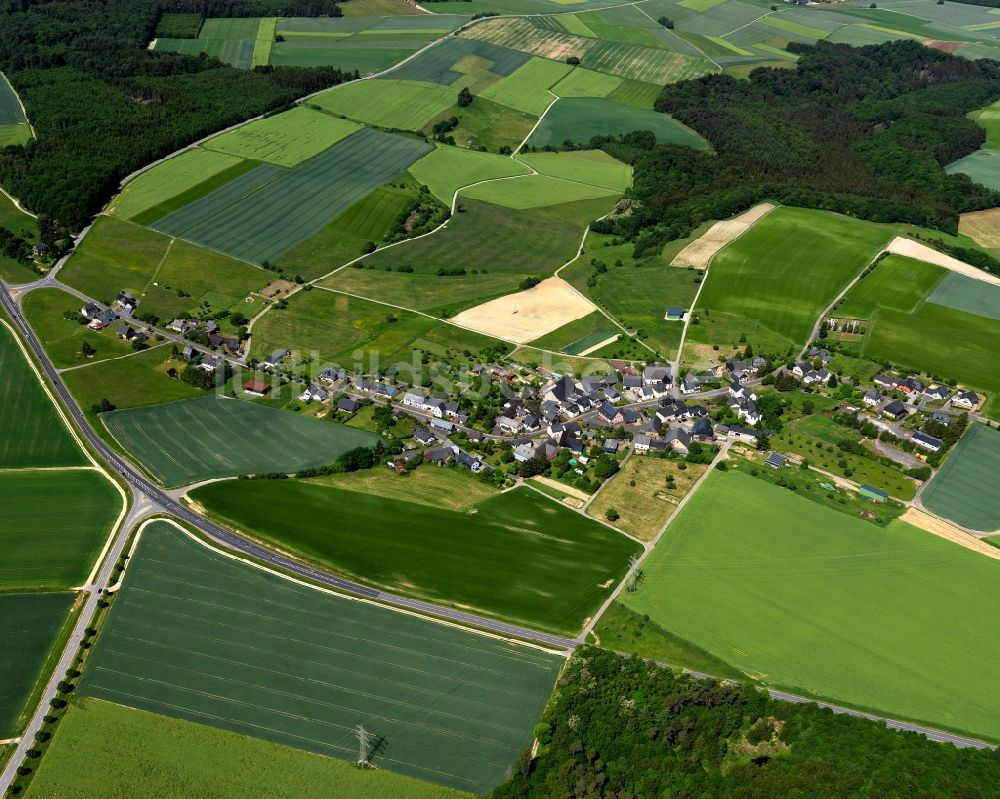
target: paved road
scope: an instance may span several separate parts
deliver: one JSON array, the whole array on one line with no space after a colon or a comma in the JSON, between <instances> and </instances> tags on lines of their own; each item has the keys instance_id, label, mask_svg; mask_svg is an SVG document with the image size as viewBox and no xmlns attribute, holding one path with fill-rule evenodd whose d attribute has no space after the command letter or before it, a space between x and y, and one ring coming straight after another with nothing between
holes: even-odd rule
<instances>
[{"instance_id":1,"label":"paved road","mask_svg":"<svg viewBox=\"0 0 1000 799\"><path fill-rule=\"evenodd\" d=\"M200 516L168 495L144 476L139 469L110 448L95 432L56 371L5 285L0 284L0 304L9 315L38 360L80 431L99 456L125 480L136 493L146 496L155 506L187 523L218 544L282 570L346 593L429 614L460 623L474 626L502 635L515 637L568 651L577 645L574 640L538 631L374 589L330 574L265 548Z\"/></svg>"}]
</instances>

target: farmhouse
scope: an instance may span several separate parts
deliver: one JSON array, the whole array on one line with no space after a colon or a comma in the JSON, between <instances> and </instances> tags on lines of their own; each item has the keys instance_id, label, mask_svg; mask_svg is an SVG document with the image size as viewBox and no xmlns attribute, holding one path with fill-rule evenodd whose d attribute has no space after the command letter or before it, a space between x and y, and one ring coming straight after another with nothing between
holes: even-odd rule
<instances>
[{"instance_id":1,"label":"farmhouse","mask_svg":"<svg viewBox=\"0 0 1000 799\"><path fill-rule=\"evenodd\" d=\"M113 323L118 317L116 313L110 309L101 306L94 303L88 303L81 308L81 313L89 322L88 326L93 329L99 330Z\"/></svg>"},{"instance_id":2,"label":"farmhouse","mask_svg":"<svg viewBox=\"0 0 1000 799\"><path fill-rule=\"evenodd\" d=\"M601 407L598 413L599 418L607 424L612 426L616 426L624 423L624 418L620 410L605 402Z\"/></svg>"},{"instance_id":3,"label":"farmhouse","mask_svg":"<svg viewBox=\"0 0 1000 799\"><path fill-rule=\"evenodd\" d=\"M859 487L859 494L862 498L870 501L876 504L880 504L888 500L888 494L884 491L867 484L861 484Z\"/></svg>"},{"instance_id":4,"label":"farmhouse","mask_svg":"<svg viewBox=\"0 0 1000 799\"><path fill-rule=\"evenodd\" d=\"M290 355L290 350L286 348L279 348L272 352L273 353L264 360L264 368L272 368L277 366Z\"/></svg>"},{"instance_id":5,"label":"farmhouse","mask_svg":"<svg viewBox=\"0 0 1000 799\"><path fill-rule=\"evenodd\" d=\"M671 447L676 452L683 455L688 454L689 448L692 438L690 434L682 428L674 428L662 437L663 443Z\"/></svg>"},{"instance_id":6,"label":"farmhouse","mask_svg":"<svg viewBox=\"0 0 1000 799\"><path fill-rule=\"evenodd\" d=\"M939 384L927 388L924 393L927 398L933 401L943 401L947 399L950 393L949 389L945 386Z\"/></svg>"},{"instance_id":7,"label":"farmhouse","mask_svg":"<svg viewBox=\"0 0 1000 799\"><path fill-rule=\"evenodd\" d=\"M874 377L873 381L875 385L884 390L894 390L898 384L898 379L892 376L884 374L879 374Z\"/></svg>"},{"instance_id":8,"label":"farmhouse","mask_svg":"<svg viewBox=\"0 0 1000 799\"><path fill-rule=\"evenodd\" d=\"M263 397L271 390L271 386L263 381L251 380L244 383L243 388L244 392L256 396Z\"/></svg>"},{"instance_id":9,"label":"farmhouse","mask_svg":"<svg viewBox=\"0 0 1000 799\"><path fill-rule=\"evenodd\" d=\"M897 421L906 417L907 413L905 405L900 400L892 400L882 409L881 413L888 418Z\"/></svg>"},{"instance_id":10,"label":"farmhouse","mask_svg":"<svg viewBox=\"0 0 1000 799\"><path fill-rule=\"evenodd\" d=\"M871 407L876 407L883 401L883 395L876 389L870 389L864 394L863 401L865 404Z\"/></svg>"},{"instance_id":11,"label":"farmhouse","mask_svg":"<svg viewBox=\"0 0 1000 799\"><path fill-rule=\"evenodd\" d=\"M345 397L337 402L336 409L339 411L352 414L357 412L361 405L360 401L354 398Z\"/></svg>"},{"instance_id":12,"label":"farmhouse","mask_svg":"<svg viewBox=\"0 0 1000 799\"><path fill-rule=\"evenodd\" d=\"M923 431L918 431L913 434L912 439L914 443L932 452L936 452L940 450L943 445L943 441L935 437L931 436Z\"/></svg>"},{"instance_id":13,"label":"farmhouse","mask_svg":"<svg viewBox=\"0 0 1000 799\"><path fill-rule=\"evenodd\" d=\"M429 431L422 427L418 427L414 433L414 437L421 445L427 445L435 442L438 439Z\"/></svg>"},{"instance_id":14,"label":"farmhouse","mask_svg":"<svg viewBox=\"0 0 1000 799\"><path fill-rule=\"evenodd\" d=\"M424 451L424 461L440 465L444 464L454 456L453 451L451 447L441 447L439 448L431 449Z\"/></svg>"},{"instance_id":15,"label":"farmhouse","mask_svg":"<svg viewBox=\"0 0 1000 799\"><path fill-rule=\"evenodd\" d=\"M120 291L112 305L124 316L131 316L138 306L138 302L135 297L124 291Z\"/></svg>"},{"instance_id":16,"label":"farmhouse","mask_svg":"<svg viewBox=\"0 0 1000 799\"><path fill-rule=\"evenodd\" d=\"M979 406L979 397L975 392L969 391L961 391L951 401L952 406L966 409L972 411L978 410Z\"/></svg>"},{"instance_id":17,"label":"farmhouse","mask_svg":"<svg viewBox=\"0 0 1000 799\"><path fill-rule=\"evenodd\" d=\"M751 428L735 426L728 427L728 436L734 440L756 445L758 440L759 432Z\"/></svg>"},{"instance_id":18,"label":"farmhouse","mask_svg":"<svg viewBox=\"0 0 1000 799\"><path fill-rule=\"evenodd\" d=\"M700 389L700 384L697 378L693 375L690 374L685 377L681 387L681 394L688 394L695 393Z\"/></svg>"}]
</instances>

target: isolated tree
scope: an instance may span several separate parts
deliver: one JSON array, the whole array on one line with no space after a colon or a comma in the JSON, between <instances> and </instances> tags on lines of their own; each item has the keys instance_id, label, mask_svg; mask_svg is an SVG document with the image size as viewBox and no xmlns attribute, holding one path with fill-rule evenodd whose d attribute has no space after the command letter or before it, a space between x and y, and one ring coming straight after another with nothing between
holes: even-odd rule
<instances>
[{"instance_id":1,"label":"isolated tree","mask_svg":"<svg viewBox=\"0 0 1000 799\"><path fill-rule=\"evenodd\" d=\"M657 21L662 27L669 29L674 29L674 24L672 20L665 16L660 16Z\"/></svg>"},{"instance_id":2,"label":"isolated tree","mask_svg":"<svg viewBox=\"0 0 1000 799\"><path fill-rule=\"evenodd\" d=\"M457 107L466 107L472 104L474 98L468 87L463 87L460 91L457 98Z\"/></svg>"},{"instance_id":3,"label":"isolated tree","mask_svg":"<svg viewBox=\"0 0 1000 799\"><path fill-rule=\"evenodd\" d=\"M96 353L96 349L90 344L88 340L84 339L81 344L81 348L80 351L83 356L88 357L92 356Z\"/></svg>"},{"instance_id":4,"label":"isolated tree","mask_svg":"<svg viewBox=\"0 0 1000 799\"><path fill-rule=\"evenodd\" d=\"M608 520L612 522L616 521L620 518L620 514L616 509L612 507L607 510L605 515Z\"/></svg>"},{"instance_id":5,"label":"isolated tree","mask_svg":"<svg viewBox=\"0 0 1000 799\"><path fill-rule=\"evenodd\" d=\"M575 56L568 56L565 61L568 65L579 65L580 61L579 57Z\"/></svg>"}]
</instances>

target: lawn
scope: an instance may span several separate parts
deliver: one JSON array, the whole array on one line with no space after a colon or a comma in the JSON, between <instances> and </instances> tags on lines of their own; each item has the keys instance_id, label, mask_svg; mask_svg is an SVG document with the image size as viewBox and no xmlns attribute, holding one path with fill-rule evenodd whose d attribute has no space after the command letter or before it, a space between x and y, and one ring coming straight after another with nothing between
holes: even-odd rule
<instances>
[{"instance_id":1,"label":"lawn","mask_svg":"<svg viewBox=\"0 0 1000 799\"><path fill-rule=\"evenodd\" d=\"M1000 393L1000 375L994 367L995 351L993 344L1000 335L1000 321L925 302L915 313L910 314L890 309L881 309L875 316L863 341L863 354L868 358L890 362L944 376L991 393Z\"/></svg>"},{"instance_id":2,"label":"lawn","mask_svg":"<svg viewBox=\"0 0 1000 799\"><path fill-rule=\"evenodd\" d=\"M536 153L519 155L518 159L528 164L543 175L567 180L591 186L622 192L629 188L632 182L632 168L600 150L560 153Z\"/></svg>"},{"instance_id":3,"label":"lawn","mask_svg":"<svg viewBox=\"0 0 1000 799\"><path fill-rule=\"evenodd\" d=\"M651 541L675 511L677 505L690 490L694 483L708 468L701 464L689 464L678 461L633 454L623 465L621 471L607 482L587 509L589 516L605 521L607 511L613 508L621 517L611 524L644 541ZM674 478L673 485L667 482L668 475Z\"/></svg>"},{"instance_id":4,"label":"lawn","mask_svg":"<svg viewBox=\"0 0 1000 799\"><path fill-rule=\"evenodd\" d=\"M528 54L500 47L484 42L466 38L450 37L394 70L389 76L396 79L437 83L446 86L452 86L460 81L465 82L470 71L468 64L474 60L480 70L484 67L497 80L511 74L531 59Z\"/></svg>"},{"instance_id":5,"label":"lawn","mask_svg":"<svg viewBox=\"0 0 1000 799\"><path fill-rule=\"evenodd\" d=\"M671 526L667 535L644 563L645 579L638 591L622 597L626 605L764 683L851 705L1000 740L1000 721L993 709L1000 700L1000 642L991 626L982 622L1000 613L1000 595L994 589L999 563L898 521L885 528L834 511L738 472L713 473Z\"/></svg>"},{"instance_id":6,"label":"lawn","mask_svg":"<svg viewBox=\"0 0 1000 799\"><path fill-rule=\"evenodd\" d=\"M548 90L573 69L569 65L540 58L533 58L499 83L494 84L481 93L483 97L522 112L540 116L556 96Z\"/></svg>"},{"instance_id":7,"label":"lawn","mask_svg":"<svg viewBox=\"0 0 1000 799\"><path fill-rule=\"evenodd\" d=\"M254 54L259 28L262 20L258 18L218 18L205 20L196 39L157 38L155 50L177 52L188 55L197 55L201 53L216 57L229 65L243 69L250 69L254 61Z\"/></svg>"},{"instance_id":8,"label":"lawn","mask_svg":"<svg viewBox=\"0 0 1000 799\"><path fill-rule=\"evenodd\" d=\"M561 657L308 587L250 567L206 547L161 521L146 528L77 692L81 694L201 723L353 762L359 754L353 729L359 724L385 741L372 760L378 768L482 794L500 781L532 739L531 732L552 687Z\"/></svg>"},{"instance_id":9,"label":"lawn","mask_svg":"<svg viewBox=\"0 0 1000 799\"><path fill-rule=\"evenodd\" d=\"M419 194L412 181L399 180L378 187L351 205L321 230L277 259L277 265L291 275L298 275L307 280L312 280L331 271L345 263L360 257L367 242L381 242L389 233L396 218Z\"/></svg>"},{"instance_id":10,"label":"lawn","mask_svg":"<svg viewBox=\"0 0 1000 799\"><path fill-rule=\"evenodd\" d=\"M581 67L575 69L553 87L553 92L562 98L604 98L623 84L624 79L585 69Z\"/></svg>"},{"instance_id":11,"label":"lawn","mask_svg":"<svg viewBox=\"0 0 1000 799\"><path fill-rule=\"evenodd\" d=\"M88 469L55 471L0 471L0 549L4 554L0 567L0 592L16 590L59 590L81 585L87 578L121 508L121 496L99 471Z\"/></svg>"},{"instance_id":12,"label":"lawn","mask_svg":"<svg viewBox=\"0 0 1000 799\"><path fill-rule=\"evenodd\" d=\"M330 795L366 799L399 795L414 799L459 799L469 794L400 775L386 769L362 770L344 760L332 758L207 725L156 714L92 698L74 699L62 720L25 796L31 799L61 799L70 795L78 799L176 799L179 795L210 796L216 799L241 799L248 796L266 796L272 799L327 799Z\"/></svg>"},{"instance_id":13,"label":"lawn","mask_svg":"<svg viewBox=\"0 0 1000 799\"><path fill-rule=\"evenodd\" d=\"M17 95L5 76L0 76L0 126L15 125L26 122Z\"/></svg>"},{"instance_id":14,"label":"lawn","mask_svg":"<svg viewBox=\"0 0 1000 799\"><path fill-rule=\"evenodd\" d=\"M212 478L234 476L244 473L288 472L331 463L343 452L361 446L373 446L380 440L374 434L250 402L207 395L201 398L107 413L100 417L109 431L126 451L135 458L161 483L167 486L184 485Z\"/></svg>"},{"instance_id":15,"label":"lawn","mask_svg":"<svg viewBox=\"0 0 1000 799\"><path fill-rule=\"evenodd\" d=\"M154 227L168 234L182 237L241 259L260 264L278 257L321 230L337 216L380 184L396 176L431 149L430 144L365 128L329 148L319 155L288 171L268 164L260 166L204 197L159 220Z\"/></svg>"},{"instance_id":16,"label":"lawn","mask_svg":"<svg viewBox=\"0 0 1000 799\"><path fill-rule=\"evenodd\" d=\"M9 594L0 593L0 641L4 642L0 650L0 735L6 738L16 733L15 727L32 692L74 600L73 593L57 593Z\"/></svg>"},{"instance_id":17,"label":"lawn","mask_svg":"<svg viewBox=\"0 0 1000 799\"><path fill-rule=\"evenodd\" d=\"M0 468L22 468L87 465L87 460L58 415L49 397L42 388L38 377L29 365L6 324L0 324Z\"/></svg>"},{"instance_id":18,"label":"lawn","mask_svg":"<svg viewBox=\"0 0 1000 799\"><path fill-rule=\"evenodd\" d=\"M927 298L928 302L995 320L1000 320L1000 286L980 281L949 270Z\"/></svg>"},{"instance_id":19,"label":"lawn","mask_svg":"<svg viewBox=\"0 0 1000 799\"><path fill-rule=\"evenodd\" d=\"M1000 432L981 424L972 424L934 477L921 494L921 502L934 513L971 529L986 532L1000 530Z\"/></svg>"},{"instance_id":20,"label":"lawn","mask_svg":"<svg viewBox=\"0 0 1000 799\"><path fill-rule=\"evenodd\" d=\"M245 298L271 281L274 275L244 262L114 217L101 216L60 273L61 281L108 305L121 290L130 291L139 301L139 312L154 313L164 324L181 315L190 315L195 312L208 318L214 311L237 310L251 316Z\"/></svg>"},{"instance_id":21,"label":"lawn","mask_svg":"<svg viewBox=\"0 0 1000 799\"><path fill-rule=\"evenodd\" d=\"M313 98L310 102L332 112L376 126L419 131L435 116L455 104L459 89L415 81L379 79L344 84Z\"/></svg>"},{"instance_id":22,"label":"lawn","mask_svg":"<svg viewBox=\"0 0 1000 799\"><path fill-rule=\"evenodd\" d=\"M300 105L286 112L255 121L211 139L202 145L206 150L218 152L239 158L268 162L287 167L293 167L317 155L337 142L357 131L360 125Z\"/></svg>"},{"instance_id":23,"label":"lawn","mask_svg":"<svg viewBox=\"0 0 1000 799\"><path fill-rule=\"evenodd\" d=\"M632 80L625 78L619 88L608 95L606 99L628 106L646 111L652 111L656 100L662 91L661 87L655 84ZM641 126L648 129L648 124ZM675 126L681 124L674 121ZM662 114L658 116L668 116Z\"/></svg>"},{"instance_id":24,"label":"lawn","mask_svg":"<svg viewBox=\"0 0 1000 799\"><path fill-rule=\"evenodd\" d=\"M793 343L804 344L818 316L856 274L860 272L888 239L886 229L873 224L826 212L787 207L780 207L771 212L714 257L697 307L740 316L754 325L758 324Z\"/></svg>"},{"instance_id":25,"label":"lawn","mask_svg":"<svg viewBox=\"0 0 1000 799\"><path fill-rule=\"evenodd\" d=\"M232 175L232 169L245 169L240 159L224 153L198 148L193 148L171 158L152 169L141 174L126 184L122 192L114 201L109 212L127 219L134 219L177 196L197 190L219 174ZM163 214L153 211L156 217L146 220L151 222Z\"/></svg>"},{"instance_id":26,"label":"lawn","mask_svg":"<svg viewBox=\"0 0 1000 799\"><path fill-rule=\"evenodd\" d=\"M190 496L212 514L258 537L367 584L473 610L512 622L566 634L578 632L585 618L594 612L626 569L628 557L639 547L624 537L524 487L484 500L463 513L296 481L233 481L199 487ZM329 527L325 520L336 518L338 524Z\"/></svg>"},{"instance_id":27,"label":"lawn","mask_svg":"<svg viewBox=\"0 0 1000 799\"><path fill-rule=\"evenodd\" d=\"M431 152L410 166L410 174L419 182L427 186L438 199L450 206L456 191L461 187L481 181L528 174L530 170L519 162L507 157L446 146L439 146Z\"/></svg>"},{"instance_id":28,"label":"lawn","mask_svg":"<svg viewBox=\"0 0 1000 799\"><path fill-rule=\"evenodd\" d=\"M850 291L832 315L846 319L870 319L879 308L885 307L911 313L945 275L947 271L940 267L907 257L891 254L882 259L871 273L864 276Z\"/></svg>"},{"instance_id":29,"label":"lawn","mask_svg":"<svg viewBox=\"0 0 1000 799\"><path fill-rule=\"evenodd\" d=\"M539 174L514 180L481 184L467 189L462 196L519 210L530 209L598 198L608 198L605 210L610 210L613 205L612 198L620 196L621 190L588 185Z\"/></svg>"},{"instance_id":30,"label":"lawn","mask_svg":"<svg viewBox=\"0 0 1000 799\"><path fill-rule=\"evenodd\" d=\"M57 368L70 367L133 353L132 346L117 336L112 326L100 331L95 331L75 320L65 318L64 313L79 313L83 303L75 296L58 289L48 287L35 290L25 295L22 304L25 317L40 340L49 358ZM81 346L85 340L94 348L95 353L88 357L81 354Z\"/></svg>"},{"instance_id":31,"label":"lawn","mask_svg":"<svg viewBox=\"0 0 1000 799\"><path fill-rule=\"evenodd\" d=\"M617 135L638 130L648 130L654 133L658 141L703 149L708 145L698 134L669 115L627 105L609 98L573 97L562 99L552 108L532 135L529 143L536 148L548 145L561 146L565 141L586 144L595 136Z\"/></svg>"}]
</instances>

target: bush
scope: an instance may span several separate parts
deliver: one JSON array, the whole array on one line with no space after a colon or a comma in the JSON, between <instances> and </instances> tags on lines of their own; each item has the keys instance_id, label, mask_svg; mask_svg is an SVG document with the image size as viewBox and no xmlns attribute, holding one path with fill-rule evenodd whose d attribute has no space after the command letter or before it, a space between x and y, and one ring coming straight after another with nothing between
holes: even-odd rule
<instances>
[{"instance_id":1,"label":"bush","mask_svg":"<svg viewBox=\"0 0 1000 799\"><path fill-rule=\"evenodd\" d=\"M607 520L612 522L616 521L620 518L620 514L616 509L612 507L607 510L605 514Z\"/></svg>"}]
</instances>

